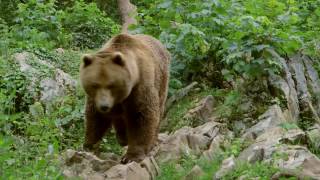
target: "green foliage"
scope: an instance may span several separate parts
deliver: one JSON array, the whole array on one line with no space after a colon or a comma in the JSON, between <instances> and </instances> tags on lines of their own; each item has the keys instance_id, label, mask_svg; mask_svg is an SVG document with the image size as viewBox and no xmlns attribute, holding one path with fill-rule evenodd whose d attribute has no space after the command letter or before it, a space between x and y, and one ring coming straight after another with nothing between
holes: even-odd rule
<instances>
[{"instance_id":1,"label":"green foliage","mask_svg":"<svg viewBox=\"0 0 320 180\"><path fill-rule=\"evenodd\" d=\"M80 148L83 140L83 121L84 109L83 92L77 90L78 93L73 96L60 98L44 111L44 107L39 102L29 106L30 110L25 110L21 112L16 112L4 110L4 112L0 111L0 151L1 155L0 162L1 166L0 171L0 176L9 179L13 179L27 177L36 179L45 177L51 179L61 178L58 155L66 148ZM0 101L3 102L10 100L5 96L0 96ZM7 109L12 106L6 105Z\"/></svg>"},{"instance_id":2,"label":"green foliage","mask_svg":"<svg viewBox=\"0 0 320 180\"><path fill-rule=\"evenodd\" d=\"M198 165L202 169L204 173L201 177L197 178L203 180L208 180L212 179L213 175L218 171L221 166L222 160L231 156L232 155L236 157L247 145L239 139L235 139L226 147L224 151L217 149L212 156L213 158L210 160L200 157L200 158L191 153L187 154L183 154L180 160L171 162L164 163L160 164L161 174L156 178L160 180L169 179L181 179L187 175L194 166L194 165ZM246 164L246 168L240 169L242 167L236 167L239 168L238 173L246 170L250 175L252 174L259 173L259 170L261 170L261 174L263 178L265 168L270 166L258 166L257 169L252 170L250 164ZM229 174L227 177L233 177L233 174ZM239 175L235 177L240 177ZM228 179L234 179L230 178ZM256 176L259 177L261 176Z\"/></svg>"},{"instance_id":3,"label":"green foliage","mask_svg":"<svg viewBox=\"0 0 320 180\"><path fill-rule=\"evenodd\" d=\"M267 53L265 49L275 49L282 54L291 54L302 48L311 54L317 54L319 35L316 31L320 29L319 15L320 9L318 5L319 2L314 0L306 2L297 0L291 1L253 1L249 0L241 1L213 1L159 0L150 2L148 1L137 3L144 8L138 8L139 12L139 25L133 28L133 32L140 32L150 34L160 39L173 54L173 59L187 67L182 70L193 74L199 73L204 74L201 70L211 62L218 64L220 63L224 64L223 73L226 79L230 80L234 75L239 74L244 77L251 78L259 77L273 73L279 73L281 67L278 62Z\"/></svg>"},{"instance_id":4,"label":"green foliage","mask_svg":"<svg viewBox=\"0 0 320 180\"><path fill-rule=\"evenodd\" d=\"M12 59L5 59L2 57L0 57L0 77L1 75L0 84L0 102L1 104L0 113L10 114L21 111L26 110L28 107L32 102L32 98L33 94L32 94L27 90L28 86L28 81L25 75L20 71L15 71L20 67L14 63Z\"/></svg>"},{"instance_id":5,"label":"green foliage","mask_svg":"<svg viewBox=\"0 0 320 180\"><path fill-rule=\"evenodd\" d=\"M263 162L258 162L253 164L245 163L239 163L237 164L235 169L222 178L223 179L227 180L230 179L235 179L241 176L245 175L246 179L254 178L259 177L259 179L267 180L271 178L275 173L279 171L279 170L271 165L267 164Z\"/></svg>"},{"instance_id":6,"label":"green foliage","mask_svg":"<svg viewBox=\"0 0 320 180\"><path fill-rule=\"evenodd\" d=\"M10 58L0 56L0 101L1 105L0 110L0 178L4 177L7 179L20 179L24 178L39 179L62 179L59 157L67 148L80 149L84 140L84 93L81 87L77 87L71 94L59 97L49 104L43 104L39 102L35 102L39 94L39 87L35 84L34 89L30 89L30 82L27 74L21 72L18 65ZM60 67L76 77L78 76L80 52L65 50L63 54L41 50L36 50L37 56L30 56L26 61L39 71L39 74L30 74L39 78L52 77L54 72L47 66L43 64L36 63L35 58L39 58L45 62L49 62L56 67ZM118 154L122 154L122 149L116 141L114 133L110 133L102 142L103 151L108 152L110 151Z\"/></svg>"},{"instance_id":7,"label":"green foliage","mask_svg":"<svg viewBox=\"0 0 320 180\"><path fill-rule=\"evenodd\" d=\"M315 121L315 120L310 113L303 113L299 116L301 116L301 119L298 120L298 126L303 130L307 130L314 125Z\"/></svg>"},{"instance_id":8,"label":"green foliage","mask_svg":"<svg viewBox=\"0 0 320 180\"><path fill-rule=\"evenodd\" d=\"M159 180L165 180L169 179L176 180L182 179L192 168L197 162L198 161L197 157L191 154L184 154L177 162L173 162L165 163L160 165L161 173L156 179Z\"/></svg>"},{"instance_id":9,"label":"green foliage","mask_svg":"<svg viewBox=\"0 0 320 180\"><path fill-rule=\"evenodd\" d=\"M26 142L21 139L15 138L13 137L0 135L0 151L1 155L0 160L0 177L7 179L23 179L27 178L30 179L62 179L60 170L58 167L59 163L56 154L47 153L40 157L40 152L34 151L38 148L32 147L37 145L31 145L28 141Z\"/></svg>"},{"instance_id":10,"label":"green foliage","mask_svg":"<svg viewBox=\"0 0 320 180\"><path fill-rule=\"evenodd\" d=\"M281 123L279 126L287 131L291 129L295 129L299 127L294 123L290 123L286 122L287 123Z\"/></svg>"},{"instance_id":11,"label":"green foliage","mask_svg":"<svg viewBox=\"0 0 320 180\"><path fill-rule=\"evenodd\" d=\"M51 48L59 46L66 46L70 38L63 28L61 23L58 18L60 12L56 9L54 4L54 0L46 2L35 0L30 0L25 3L20 3L16 12L17 16L15 20L16 23L11 27L11 32L9 35L12 40L10 45L13 47L17 47L25 49L32 48Z\"/></svg>"},{"instance_id":12,"label":"green foliage","mask_svg":"<svg viewBox=\"0 0 320 180\"><path fill-rule=\"evenodd\" d=\"M17 14L16 13L17 6L20 2L20 0L1 0L0 3L0 8L1 10L0 15L0 19L2 19L7 23L11 25L12 24L14 24L14 18ZM1 22L0 24L2 24Z\"/></svg>"},{"instance_id":13,"label":"green foliage","mask_svg":"<svg viewBox=\"0 0 320 180\"><path fill-rule=\"evenodd\" d=\"M3 34L0 40L5 39L5 47L0 47L2 51L6 47L24 49L50 49L60 47L66 47L93 48L100 47L103 42L119 31L119 26L113 20L109 18L99 9L95 3L90 3L88 4L83 1L76 1L74 5L63 10L58 9L56 5L56 0L41 1L37 0L30 0L26 2L17 4L19 8L13 9L13 14L17 15L10 18L4 15L3 14L4 20L2 20L0 15L0 30ZM1 5L4 9L12 7L10 4L2 3ZM6 21L10 22L9 27Z\"/></svg>"},{"instance_id":14,"label":"green foliage","mask_svg":"<svg viewBox=\"0 0 320 180\"><path fill-rule=\"evenodd\" d=\"M63 50L62 54L57 52L58 51L53 51L45 49L36 49L31 52L33 53L39 58L54 65L55 67L60 69L74 77L78 77L79 71L79 69L81 61L80 61L82 52L71 50Z\"/></svg>"},{"instance_id":15,"label":"green foliage","mask_svg":"<svg viewBox=\"0 0 320 180\"><path fill-rule=\"evenodd\" d=\"M232 119L232 117L236 117L240 115L240 114L244 112L240 110L242 109L238 107L241 103L242 97L243 96L239 91L235 90L230 90L232 91L226 92L221 91L217 92L216 96L224 97L223 103L216 108L216 113L221 117L228 118Z\"/></svg>"},{"instance_id":16,"label":"green foliage","mask_svg":"<svg viewBox=\"0 0 320 180\"><path fill-rule=\"evenodd\" d=\"M68 8L62 12L60 16L63 27L69 32L71 33L72 37L72 46L80 47L93 48L99 47L108 39L113 35L119 31L119 26L113 22L110 18L107 18L105 13L99 10L95 3L91 3L87 4L83 1L76 1L74 6Z\"/></svg>"}]
</instances>

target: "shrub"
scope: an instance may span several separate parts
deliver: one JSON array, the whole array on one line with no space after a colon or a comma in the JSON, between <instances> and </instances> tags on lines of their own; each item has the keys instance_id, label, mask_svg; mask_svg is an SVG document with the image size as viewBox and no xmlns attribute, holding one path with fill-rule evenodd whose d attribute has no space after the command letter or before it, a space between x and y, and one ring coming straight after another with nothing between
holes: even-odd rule
<instances>
[{"instance_id":1,"label":"shrub","mask_svg":"<svg viewBox=\"0 0 320 180\"><path fill-rule=\"evenodd\" d=\"M173 54L173 60L178 62L186 67L180 70L180 74L188 73L196 76L203 77L209 72L203 71L210 63L217 64L221 64L219 71L223 70L224 77L228 80L232 79L236 74L247 78L258 78L273 73L279 73L280 69L279 63L264 50L269 49L275 49L283 55L289 55L302 48L306 49L306 52L314 55L319 47L318 41L320 37L316 32L320 28L319 23L320 9L317 1L309 1L303 3L299 1L253 1L249 0L241 1L203 1L201 2L193 0L189 1L183 0L159 0L147 3L139 3L145 8L138 8L139 12L139 25L132 28L133 32L151 34L160 39Z\"/></svg>"},{"instance_id":2,"label":"shrub","mask_svg":"<svg viewBox=\"0 0 320 180\"><path fill-rule=\"evenodd\" d=\"M1 75L0 84L0 100L1 106L0 113L5 113L10 114L28 109L28 105L32 104L32 99L33 95L27 90L28 86L28 81L25 75L17 69L19 68L18 65L13 62L12 63L12 59L5 59L2 57L0 57L0 77Z\"/></svg>"},{"instance_id":3,"label":"shrub","mask_svg":"<svg viewBox=\"0 0 320 180\"><path fill-rule=\"evenodd\" d=\"M12 40L10 45L15 48L21 48L25 49L36 48L48 48L50 49L54 47L65 46L69 43L70 37L65 31L60 21L59 22L58 16L61 12L56 9L54 4L54 0L50 0L46 3L42 1L35 0L31 0L25 3L20 3L16 12L17 16L15 19L15 25L11 26L11 30L9 35Z\"/></svg>"},{"instance_id":4,"label":"shrub","mask_svg":"<svg viewBox=\"0 0 320 180\"><path fill-rule=\"evenodd\" d=\"M96 48L100 46L105 41L113 35L119 31L119 27L114 21L107 17L105 13L99 10L95 3L91 3L87 4L83 1L77 1L73 7L68 8L63 12L61 13L60 18L63 25L66 29L72 36L72 46L75 46L83 48Z\"/></svg>"},{"instance_id":5,"label":"shrub","mask_svg":"<svg viewBox=\"0 0 320 180\"><path fill-rule=\"evenodd\" d=\"M106 40L119 31L119 26L111 19L107 17L105 13L98 9L97 5L94 3L86 3L83 1L76 1L74 5L62 10L57 9L56 0L41 1L37 0L30 0L24 3L19 3L16 11L14 11L17 17L11 18L12 22L8 27L6 21L0 19L0 30L3 35L0 40L5 39L6 44L2 45L7 47L19 49L51 49L61 47L98 48ZM10 8L9 4L4 4L5 8Z\"/></svg>"}]
</instances>

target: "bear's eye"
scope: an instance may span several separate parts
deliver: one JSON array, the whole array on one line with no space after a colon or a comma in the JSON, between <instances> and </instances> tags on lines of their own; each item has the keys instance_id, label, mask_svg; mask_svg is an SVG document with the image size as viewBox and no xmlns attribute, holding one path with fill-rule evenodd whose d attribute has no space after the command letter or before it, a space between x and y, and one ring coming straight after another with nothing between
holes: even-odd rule
<instances>
[{"instance_id":1,"label":"bear's eye","mask_svg":"<svg viewBox=\"0 0 320 180\"><path fill-rule=\"evenodd\" d=\"M106 87L107 89L111 89L115 87L113 84L108 85Z\"/></svg>"},{"instance_id":2,"label":"bear's eye","mask_svg":"<svg viewBox=\"0 0 320 180\"><path fill-rule=\"evenodd\" d=\"M99 88L99 84L93 84L90 86L94 89Z\"/></svg>"}]
</instances>

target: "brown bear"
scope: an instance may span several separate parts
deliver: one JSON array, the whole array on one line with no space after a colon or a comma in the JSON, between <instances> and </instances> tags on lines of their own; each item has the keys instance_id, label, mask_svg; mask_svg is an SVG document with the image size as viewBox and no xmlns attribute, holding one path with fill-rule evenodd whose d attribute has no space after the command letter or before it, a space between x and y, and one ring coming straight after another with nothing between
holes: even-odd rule
<instances>
[{"instance_id":1,"label":"brown bear","mask_svg":"<svg viewBox=\"0 0 320 180\"><path fill-rule=\"evenodd\" d=\"M162 44L156 39L146 35L139 35L119 34L114 37L105 44L100 50L93 54L88 54L83 56L80 71L80 77L81 83L86 93L86 127L84 148L87 150L97 150L100 141L108 129L115 127L118 143L123 146L128 145L127 151L122 160L122 164L133 161L140 162L150 152L157 139L159 124L164 111L168 88L170 54Z\"/></svg>"}]
</instances>

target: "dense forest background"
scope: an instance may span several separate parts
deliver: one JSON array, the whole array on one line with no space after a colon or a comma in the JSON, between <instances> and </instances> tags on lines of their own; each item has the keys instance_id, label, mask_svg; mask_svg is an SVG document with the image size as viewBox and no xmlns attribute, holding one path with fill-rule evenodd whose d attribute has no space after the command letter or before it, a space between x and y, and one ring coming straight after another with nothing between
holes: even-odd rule
<instances>
[{"instance_id":1,"label":"dense forest background","mask_svg":"<svg viewBox=\"0 0 320 180\"><path fill-rule=\"evenodd\" d=\"M172 58L169 97L175 96L180 89L195 81L199 83L196 89L173 105L168 111L167 117L162 127L162 132L172 132L184 126L200 125L182 118L197 100L207 95L212 95L216 100L214 113L232 129L234 121L250 117L254 120L267 109L269 105L276 103L282 107L286 106L285 97L277 94L269 85L269 76L284 76L285 71L282 63L275 57L275 53L286 60L300 53L313 59L313 68L320 74L320 1L316 0L241 0L201 0L134 0L130 2L137 7L136 24L129 26L129 32L133 34L139 33L148 34L160 40L171 51ZM59 156L67 149L80 149L83 141L84 101L84 93L78 82L78 74L81 54L95 51L112 36L121 32L121 19L116 0L0 0L0 170L0 179L62 179ZM57 89L53 96L45 94L47 82L53 79L59 84L58 78L60 69L71 83ZM305 131L318 121L311 113L301 113L295 124ZM103 151L110 151L120 155L123 150L117 143L111 131L110 136L106 137L102 145ZM243 145L235 140L228 155L239 153ZM169 171L169 166L164 165L164 179L178 174ZM312 102L318 101L319 95L315 91L312 95ZM192 160L188 159L184 163L189 169L189 164ZM319 155L319 150L315 147L313 153ZM28 56L25 60L19 61L24 54ZM248 98L252 104L248 108ZM269 167L257 166L263 169ZM260 176L259 172L254 176Z\"/></svg>"}]
</instances>

